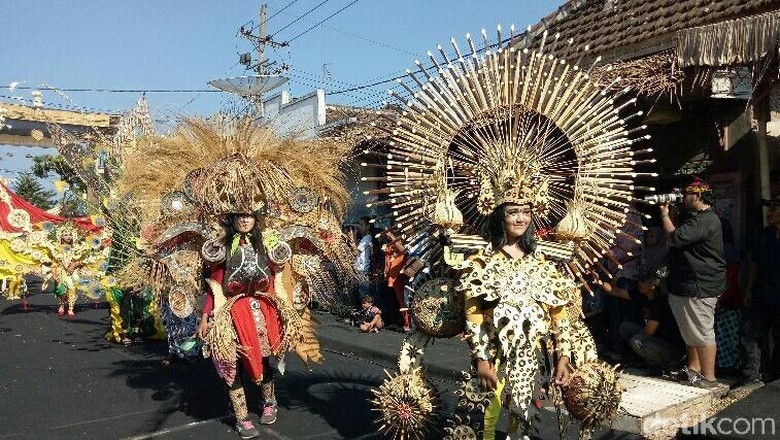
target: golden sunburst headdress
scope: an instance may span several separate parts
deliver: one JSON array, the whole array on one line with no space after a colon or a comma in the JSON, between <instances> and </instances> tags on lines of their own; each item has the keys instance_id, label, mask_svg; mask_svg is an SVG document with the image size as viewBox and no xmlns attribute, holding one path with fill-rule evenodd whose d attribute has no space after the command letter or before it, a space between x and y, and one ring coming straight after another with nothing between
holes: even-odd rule
<instances>
[{"instance_id":1,"label":"golden sunburst headdress","mask_svg":"<svg viewBox=\"0 0 780 440\"><path fill-rule=\"evenodd\" d=\"M651 150L639 147L649 138L637 122L643 112L635 110L627 89L617 89L619 79L601 87L587 71L538 49L520 48L519 38L505 46L478 51L467 34L467 50L451 39L454 56L450 56L439 45L440 58L429 52L430 68L418 62L416 72L407 70L408 82L399 81L405 92L390 92L400 103L399 117L387 132L391 139L385 165L388 171L379 188L367 192L376 196L371 205L389 205L394 214L395 226L408 239L434 227L441 211L433 200L441 199L443 194L454 194L454 204L462 214L463 224L458 231L479 231L491 211L503 203L509 202L533 205L537 230L553 231L540 241L576 243L575 255L566 264L567 272L584 282L584 273L598 277L598 262L613 245L632 201L636 177L651 174L638 171L635 166L648 161L638 158Z\"/></svg>"}]
</instances>

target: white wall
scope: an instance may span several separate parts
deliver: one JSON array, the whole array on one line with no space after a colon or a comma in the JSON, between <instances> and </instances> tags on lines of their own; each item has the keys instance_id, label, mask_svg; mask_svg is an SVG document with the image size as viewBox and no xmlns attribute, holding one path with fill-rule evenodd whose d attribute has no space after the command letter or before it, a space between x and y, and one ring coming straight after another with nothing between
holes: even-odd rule
<instances>
[{"instance_id":1,"label":"white wall","mask_svg":"<svg viewBox=\"0 0 780 440\"><path fill-rule=\"evenodd\" d=\"M283 91L263 101L263 122L269 122L279 137L295 136L304 139L310 139L316 137L321 126L325 125L326 119L325 91L320 89L299 98L291 98L287 91Z\"/></svg>"}]
</instances>

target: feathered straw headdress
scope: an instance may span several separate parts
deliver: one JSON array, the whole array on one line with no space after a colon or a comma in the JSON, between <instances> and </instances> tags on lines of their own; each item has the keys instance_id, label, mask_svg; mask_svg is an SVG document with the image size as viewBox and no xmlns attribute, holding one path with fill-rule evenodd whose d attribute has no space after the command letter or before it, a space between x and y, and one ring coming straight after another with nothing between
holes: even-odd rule
<instances>
[{"instance_id":1,"label":"feathered straw headdress","mask_svg":"<svg viewBox=\"0 0 780 440\"><path fill-rule=\"evenodd\" d=\"M340 162L349 147L332 141L281 139L268 128L246 118L236 121L219 120L209 121L194 119L185 120L171 135L146 139L141 142L137 151L125 160L124 178L119 182L122 190L135 194L147 220L156 219L162 213L186 211L198 219L232 213L252 213L289 200L305 187L322 203L326 203L339 215L345 211L350 197L341 182Z\"/></svg>"}]
</instances>

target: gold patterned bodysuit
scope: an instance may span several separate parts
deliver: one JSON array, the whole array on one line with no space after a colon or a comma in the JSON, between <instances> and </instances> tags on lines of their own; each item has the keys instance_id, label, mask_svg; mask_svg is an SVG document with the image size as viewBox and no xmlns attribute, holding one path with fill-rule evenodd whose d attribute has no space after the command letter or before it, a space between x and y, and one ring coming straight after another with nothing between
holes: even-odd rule
<instances>
[{"instance_id":1,"label":"gold patterned bodysuit","mask_svg":"<svg viewBox=\"0 0 780 440\"><path fill-rule=\"evenodd\" d=\"M457 289L464 291L466 314L466 330L472 344L472 356L476 359L486 360L497 366L500 381L505 380L504 393L509 395L509 411L525 419L533 391L535 378L539 372L540 356L547 349L542 343L544 336L553 335L557 356L571 356L571 326L566 306L577 294L575 282L560 273L552 262L544 260L541 255L528 255L520 259L512 259L499 251L490 255L479 255L458 265L463 272Z\"/></svg>"}]
</instances>

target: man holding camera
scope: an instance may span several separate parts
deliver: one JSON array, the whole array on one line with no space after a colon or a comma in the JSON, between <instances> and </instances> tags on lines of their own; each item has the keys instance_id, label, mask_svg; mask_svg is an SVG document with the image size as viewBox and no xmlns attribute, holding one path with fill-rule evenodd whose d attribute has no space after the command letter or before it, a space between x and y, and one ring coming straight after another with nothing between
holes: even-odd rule
<instances>
[{"instance_id":1,"label":"man holding camera","mask_svg":"<svg viewBox=\"0 0 780 440\"><path fill-rule=\"evenodd\" d=\"M719 296L726 289L726 268L720 219L712 210L715 200L711 185L696 177L684 190L682 198L682 211L678 217L679 226L675 227L670 217L670 202L660 205L662 227L668 236L671 247L669 255L669 302L682 336L686 344L688 360L684 378L688 384L710 389L720 386L715 377L716 345L714 325L716 305Z\"/></svg>"}]
</instances>

